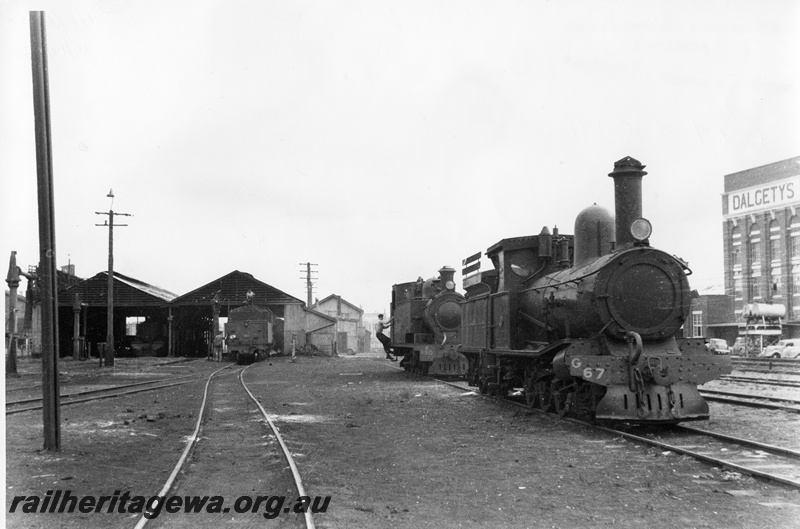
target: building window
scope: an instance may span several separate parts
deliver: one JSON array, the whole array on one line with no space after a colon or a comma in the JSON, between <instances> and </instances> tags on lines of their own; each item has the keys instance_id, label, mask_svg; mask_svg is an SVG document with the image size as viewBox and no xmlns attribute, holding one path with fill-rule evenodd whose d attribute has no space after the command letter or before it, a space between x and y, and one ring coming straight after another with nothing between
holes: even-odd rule
<instances>
[{"instance_id":1,"label":"building window","mask_svg":"<svg viewBox=\"0 0 800 529\"><path fill-rule=\"evenodd\" d=\"M734 296L736 300L743 300L743 282L741 274L741 271L736 271L734 277Z\"/></svg>"},{"instance_id":2,"label":"building window","mask_svg":"<svg viewBox=\"0 0 800 529\"><path fill-rule=\"evenodd\" d=\"M757 224L753 224L750 231L750 253L749 258L751 269L760 268L761 265L760 256L761 249L760 248L761 241L759 228Z\"/></svg>"},{"instance_id":3,"label":"building window","mask_svg":"<svg viewBox=\"0 0 800 529\"><path fill-rule=\"evenodd\" d=\"M791 259L800 259L800 216L793 216L790 221L790 239L791 239L789 251Z\"/></svg>"},{"instance_id":4,"label":"building window","mask_svg":"<svg viewBox=\"0 0 800 529\"><path fill-rule=\"evenodd\" d=\"M769 259L773 262L781 260L780 236L780 227L777 220L773 220L770 222L769 235Z\"/></svg>"},{"instance_id":5,"label":"building window","mask_svg":"<svg viewBox=\"0 0 800 529\"><path fill-rule=\"evenodd\" d=\"M780 262L773 262L771 270L770 275L772 294L773 297L782 297L783 284L782 269Z\"/></svg>"},{"instance_id":6,"label":"building window","mask_svg":"<svg viewBox=\"0 0 800 529\"><path fill-rule=\"evenodd\" d=\"M692 329L693 337L703 337L703 315L702 311L692 311Z\"/></svg>"},{"instance_id":7,"label":"building window","mask_svg":"<svg viewBox=\"0 0 800 529\"><path fill-rule=\"evenodd\" d=\"M792 293L795 295L800 295L800 263L792 263Z\"/></svg>"},{"instance_id":8,"label":"building window","mask_svg":"<svg viewBox=\"0 0 800 529\"><path fill-rule=\"evenodd\" d=\"M731 231L732 249L732 264L734 267L741 266L742 262L741 247L742 243L741 238L741 231L739 227L733 227Z\"/></svg>"}]
</instances>

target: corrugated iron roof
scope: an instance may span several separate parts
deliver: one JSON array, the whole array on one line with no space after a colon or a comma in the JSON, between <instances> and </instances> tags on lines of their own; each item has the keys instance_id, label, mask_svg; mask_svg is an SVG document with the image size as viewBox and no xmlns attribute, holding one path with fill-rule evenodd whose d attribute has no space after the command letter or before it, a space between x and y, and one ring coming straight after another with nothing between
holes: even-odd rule
<instances>
[{"instance_id":1,"label":"corrugated iron roof","mask_svg":"<svg viewBox=\"0 0 800 529\"><path fill-rule=\"evenodd\" d=\"M176 295L166 290L114 271L114 306L163 306L175 299ZM108 292L108 271L103 271L66 289L59 294L59 306L71 306L74 300L74 295L79 294L82 303L86 303L90 306L107 306Z\"/></svg>"},{"instance_id":2,"label":"corrugated iron roof","mask_svg":"<svg viewBox=\"0 0 800 529\"><path fill-rule=\"evenodd\" d=\"M285 293L270 285L258 280L248 273L236 270L207 284L172 300L172 306L212 305L215 295L220 303L243 304L246 299L247 292L251 291L255 294L252 303L259 305L271 305L304 304L302 300Z\"/></svg>"}]
</instances>

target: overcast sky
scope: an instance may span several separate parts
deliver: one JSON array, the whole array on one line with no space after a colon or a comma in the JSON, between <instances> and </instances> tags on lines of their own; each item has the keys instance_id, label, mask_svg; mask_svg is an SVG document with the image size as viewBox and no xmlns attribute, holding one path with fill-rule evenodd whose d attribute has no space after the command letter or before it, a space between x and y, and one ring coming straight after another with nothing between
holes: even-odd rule
<instances>
[{"instance_id":1,"label":"overcast sky","mask_svg":"<svg viewBox=\"0 0 800 529\"><path fill-rule=\"evenodd\" d=\"M578 211L596 202L613 210L613 162L629 155L645 163L644 214L655 226L651 243L690 262L692 288L723 284L721 195L724 175L800 155L800 100L799 96L800 1L788 1L388 1L0 1L0 255L6 261L14 249L23 268L38 262L37 196L28 10L46 11L58 265L75 264L81 278L107 269L108 234L97 211L108 211L113 187L115 211L132 214L115 233L115 270L181 295L237 269L305 301L302 262L317 264L316 298L336 293L369 312L388 310L392 284L433 276L443 264L460 268L461 259L508 237L536 234L546 225L570 234Z\"/></svg>"}]
</instances>

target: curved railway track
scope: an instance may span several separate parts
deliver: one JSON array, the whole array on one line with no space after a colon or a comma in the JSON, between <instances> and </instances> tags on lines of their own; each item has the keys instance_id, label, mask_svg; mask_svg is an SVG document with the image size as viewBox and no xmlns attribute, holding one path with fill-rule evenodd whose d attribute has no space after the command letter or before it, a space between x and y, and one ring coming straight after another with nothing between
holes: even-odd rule
<instances>
[{"instance_id":1,"label":"curved railway track","mask_svg":"<svg viewBox=\"0 0 800 529\"><path fill-rule=\"evenodd\" d=\"M209 389L215 376L222 371L235 366L227 366L210 374L206 383L196 425L192 434L188 437L186 446L176 465L157 496L164 498L171 492L182 487L190 488L192 483L186 484L188 472L194 472L199 483L208 483L209 476L196 476L199 471L186 469L186 463L198 448L198 444L201 439L205 440L204 445L218 449L236 450L238 456L240 449L245 455L250 454L256 457L263 456L269 444L261 442L264 436L257 433L264 430L258 425L252 425L252 419L246 419L247 410L235 405L242 402L242 394L236 397L230 387L226 388L215 387L215 395L214 420L209 423ZM258 400L250 390L244 380L244 374L253 365L237 370L238 380L248 399L255 404L264 420L268 424L275 439L281 450L281 455L291 470L293 484L298 497L306 495L298 469L288 448L274 423ZM315 527L311 511L307 508L304 513L304 528L311 529ZM207 453L197 464L197 469L204 469L203 463L213 462L214 457ZM142 515L135 527L141 529L150 521L146 515ZM226 430L230 436L232 430L237 443L229 444L230 438L225 438ZM230 472L234 471L243 472L235 467L226 467L219 471ZM179 475L184 475L183 484L177 484L176 480ZM250 429L250 439L244 432ZM280 512L286 513L290 511L287 507ZM281 526L285 525L285 520L281 520Z\"/></svg>"},{"instance_id":2,"label":"curved railway track","mask_svg":"<svg viewBox=\"0 0 800 529\"><path fill-rule=\"evenodd\" d=\"M702 461L792 487L800 490L800 451L794 450L682 425L674 426L669 430L663 430L663 435L678 444L671 444L663 440L659 440L577 419L560 417L557 413L546 412L512 398L502 398L485 395L470 387L464 382L457 383L434 378L434 380L463 391L469 391L483 397L499 400L510 405L551 416L644 444L686 455Z\"/></svg>"},{"instance_id":3,"label":"curved railway track","mask_svg":"<svg viewBox=\"0 0 800 529\"><path fill-rule=\"evenodd\" d=\"M112 398L177 386L194 382L202 379L196 377L191 379L157 385L153 385L169 379L133 383L71 393L65 393L60 396L60 406L83 403L101 399ZM6 415L9 415L42 409L42 405L24 406L28 404L42 401L41 397L6 402ZM189 375L179 378L187 378L194 377L194 375ZM123 389L136 387L139 389L125 390ZM138 387L147 385L149 387Z\"/></svg>"}]
</instances>

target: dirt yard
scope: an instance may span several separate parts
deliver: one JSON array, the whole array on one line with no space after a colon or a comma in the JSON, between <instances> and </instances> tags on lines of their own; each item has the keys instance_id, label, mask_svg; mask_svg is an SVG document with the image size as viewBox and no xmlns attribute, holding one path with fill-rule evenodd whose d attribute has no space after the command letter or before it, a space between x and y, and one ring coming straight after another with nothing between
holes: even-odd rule
<instances>
[{"instance_id":1,"label":"dirt yard","mask_svg":"<svg viewBox=\"0 0 800 529\"><path fill-rule=\"evenodd\" d=\"M570 423L487 400L402 371L381 357L356 356L336 358L300 357L293 363L282 357L251 366L243 378L275 421L294 456L309 496L331 496L327 512L313 515L318 528L388 527L633 528L800 528L800 493L706 465L685 457L641 446ZM112 513L34 514L9 512L14 496L46 496L48 490L70 490L74 496L111 495L118 491L150 497L158 492L177 461L197 418L204 382L62 408L62 451L55 454L42 451L42 420L40 410L6 417L6 515L8 527L133 527L141 515ZM222 365L203 360L158 366L164 359L122 359L114 371L71 361L61 363L65 391L71 384L87 386L210 372ZM242 457L234 442L228 451L216 450L216 467L229 465L231 472L217 474L209 496L239 489L241 465L268 465L264 458ZM233 521L245 526L264 526L261 516L223 520L218 516L162 513L155 526L185 525L188 517L196 527L211 527ZM36 366L21 366L22 378L7 378L6 400L14 400L26 391L11 389L37 383ZM272 521L279 526L297 526L297 517L290 514ZM252 492L265 495L291 495L283 488ZM253 404L249 421L259 420ZM262 424L263 437L271 432Z\"/></svg>"}]
</instances>

